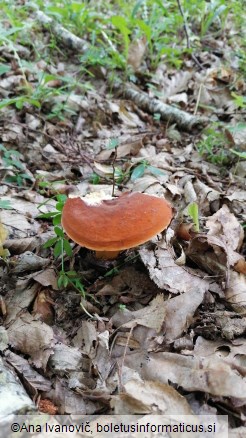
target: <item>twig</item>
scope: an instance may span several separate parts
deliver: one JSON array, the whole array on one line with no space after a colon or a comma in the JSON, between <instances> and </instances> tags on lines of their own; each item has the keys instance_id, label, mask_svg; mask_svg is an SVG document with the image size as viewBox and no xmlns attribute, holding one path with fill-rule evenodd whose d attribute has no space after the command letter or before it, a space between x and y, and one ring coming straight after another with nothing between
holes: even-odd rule
<instances>
[{"instance_id":1,"label":"twig","mask_svg":"<svg viewBox=\"0 0 246 438\"><path fill-rule=\"evenodd\" d=\"M117 145L115 148L115 153L112 164L113 172L113 182L112 193L112 197L114 197L115 193L115 187L116 183L115 176L115 164L117 157Z\"/></svg>"},{"instance_id":2,"label":"twig","mask_svg":"<svg viewBox=\"0 0 246 438\"><path fill-rule=\"evenodd\" d=\"M183 25L186 37L187 44L187 48L189 49L193 49L192 48L190 43L189 30L184 12L181 4L180 0L177 0L179 10L181 15L183 19ZM199 69L203 69L203 67L197 58L194 54L191 54L191 56L192 58L199 68Z\"/></svg>"}]
</instances>

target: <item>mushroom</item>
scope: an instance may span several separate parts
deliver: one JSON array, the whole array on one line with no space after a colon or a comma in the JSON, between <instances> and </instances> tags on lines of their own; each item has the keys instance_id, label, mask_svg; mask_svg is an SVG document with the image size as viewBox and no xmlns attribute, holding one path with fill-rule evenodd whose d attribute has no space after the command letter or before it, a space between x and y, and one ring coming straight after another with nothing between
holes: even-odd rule
<instances>
[{"instance_id":1,"label":"mushroom","mask_svg":"<svg viewBox=\"0 0 246 438\"><path fill-rule=\"evenodd\" d=\"M65 203L62 213L62 225L66 233L72 240L80 245L89 249L95 250L98 258L112 259L116 257L120 251L134 247L147 241L162 231L167 228L172 218L172 209L165 199L159 197L137 192L127 192L116 198L106 199L101 200L84 197L68 198Z\"/></svg>"}]
</instances>

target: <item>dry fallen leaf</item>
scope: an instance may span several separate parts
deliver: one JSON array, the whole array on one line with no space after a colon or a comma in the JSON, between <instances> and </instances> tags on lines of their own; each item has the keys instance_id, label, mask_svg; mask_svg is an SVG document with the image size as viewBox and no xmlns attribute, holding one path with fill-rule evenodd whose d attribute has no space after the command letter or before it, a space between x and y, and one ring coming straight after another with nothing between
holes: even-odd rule
<instances>
[{"instance_id":1,"label":"dry fallen leaf","mask_svg":"<svg viewBox=\"0 0 246 438\"><path fill-rule=\"evenodd\" d=\"M38 395L38 391L46 391L50 390L52 385L50 380L39 373L29 364L28 360L23 358L23 357L12 352L9 349L5 354L6 359L9 364L17 371L19 376L24 380L26 388L28 386L28 392L32 392L31 393L33 397Z\"/></svg>"},{"instance_id":2,"label":"dry fallen leaf","mask_svg":"<svg viewBox=\"0 0 246 438\"><path fill-rule=\"evenodd\" d=\"M112 321L116 327L118 326L126 328L132 328L138 325L154 329L157 334L161 330L163 323L165 319L166 307L163 297L163 295L159 295L152 300L150 304L142 309L132 312L123 310L117 313L112 317ZM127 322L123 322L123 318L127 318Z\"/></svg>"},{"instance_id":3,"label":"dry fallen leaf","mask_svg":"<svg viewBox=\"0 0 246 438\"><path fill-rule=\"evenodd\" d=\"M151 381L129 380L124 386L124 392L118 395L113 397L111 404L114 408L116 414L125 414L123 413L139 414L139 406L141 406L141 413L147 413L171 415L179 414L180 415L192 415L193 413L186 399L177 392L172 386L156 381Z\"/></svg>"},{"instance_id":4,"label":"dry fallen leaf","mask_svg":"<svg viewBox=\"0 0 246 438\"><path fill-rule=\"evenodd\" d=\"M227 362L233 369L238 369L241 374L245 376L246 374L246 361L245 363L246 355L246 340L243 338L238 338L231 342L224 340L211 341L203 338L200 335L196 340L194 349L194 353L197 358L202 357L206 357L210 359L215 359L219 358L223 361Z\"/></svg>"},{"instance_id":5,"label":"dry fallen leaf","mask_svg":"<svg viewBox=\"0 0 246 438\"><path fill-rule=\"evenodd\" d=\"M216 213L207 220L206 225L208 229L208 236L215 236L221 238L221 239L229 249L235 251L241 248L244 236L243 228L242 227L236 218L234 214L231 213L227 205L225 203Z\"/></svg>"},{"instance_id":6,"label":"dry fallen leaf","mask_svg":"<svg viewBox=\"0 0 246 438\"><path fill-rule=\"evenodd\" d=\"M7 331L10 345L14 348L22 353L30 356L32 361L36 367L45 369L49 358L52 353L54 345L54 335L51 327L33 317L27 312L16 319L14 323L10 325Z\"/></svg>"},{"instance_id":7,"label":"dry fallen leaf","mask_svg":"<svg viewBox=\"0 0 246 438\"><path fill-rule=\"evenodd\" d=\"M200 278L198 271L179 266L175 262L174 258L164 241L158 243L157 249L153 251L146 248L141 249L139 252L143 262L148 269L150 277L157 285L160 289L167 290L172 293L185 293L193 290L206 292L210 283L206 280Z\"/></svg>"},{"instance_id":8,"label":"dry fallen leaf","mask_svg":"<svg viewBox=\"0 0 246 438\"><path fill-rule=\"evenodd\" d=\"M139 69L147 47L147 40L146 36L141 37L143 38L136 39L130 43L128 50L128 54L127 63L132 66L134 72L135 72Z\"/></svg>"},{"instance_id":9,"label":"dry fallen leaf","mask_svg":"<svg viewBox=\"0 0 246 438\"><path fill-rule=\"evenodd\" d=\"M10 263L11 269L13 273L19 273L27 271L36 271L46 267L46 266L50 264L50 259L48 258L43 258L29 251L27 251L17 256L14 256L10 258Z\"/></svg>"},{"instance_id":10,"label":"dry fallen leaf","mask_svg":"<svg viewBox=\"0 0 246 438\"><path fill-rule=\"evenodd\" d=\"M246 310L246 279L245 275L237 272L231 271L229 279L229 283L228 286L225 291L225 297L228 303L234 310L240 314L245 314Z\"/></svg>"},{"instance_id":11,"label":"dry fallen leaf","mask_svg":"<svg viewBox=\"0 0 246 438\"><path fill-rule=\"evenodd\" d=\"M2 224L0 221L0 257L5 258L9 255L9 253L8 249L4 249L3 246L3 245L5 242L8 235L8 231L6 229Z\"/></svg>"},{"instance_id":12,"label":"dry fallen leaf","mask_svg":"<svg viewBox=\"0 0 246 438\"><path fill-rule=\"evenodd\" d=\"M240 374L218 358L216 361L214 357L210 360L203 357L196 358L191 356L187 356L171 353L151 353L146 357L141 353L133 353L125 357L124 363L129 367L137 369L142 379L158 381L162 383L166 383L171 382L180 386L187 391L199 391L218 396L235 397L246 401L246 382Z\"/></svg>"}]
</instances>

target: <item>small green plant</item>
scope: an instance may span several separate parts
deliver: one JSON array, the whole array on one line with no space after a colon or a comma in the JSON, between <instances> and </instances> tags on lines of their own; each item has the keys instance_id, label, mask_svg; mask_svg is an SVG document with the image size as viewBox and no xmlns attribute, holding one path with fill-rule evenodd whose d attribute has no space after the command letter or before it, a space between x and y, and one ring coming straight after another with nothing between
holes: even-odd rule
<instances>
[{"instance_id":1,"label":"small green plant","mask_svg":"<svg viewBox=\"0 0 246 438\"><path fill-rule=\"evenodd\" d=\"M236 156L242 159L245 159L245 152L236 150L232 147L234 144L233 136L238 133L242 131L244 132L246 127L245 123L241 122L234 125L222 125L216 124L212 126L204 131L203 138L197 143L196 147L201 156L202 156L210 162L222 166L226 166L232 164L236 161ZM240 101L243 105L243 102L240 95Z\"/></svg>"},{"instance_id":2,"label":"small green plant","mask_svg":"<svg viewBox=\"0 0 246 438\"><path fill-rule=\"evenodd\" d=\"M83 285L81 279L76 271L65 271L64 252L68 257L72 257L72 248L69 241L67 239L61 226L61 218L62 210L64 206L67 196L65 195L59 194L55 196L57 201L54 212L42 213L38 218L45 219L51 219L54 226L55 237L48 240L43 246L45 248L53 248L54 257L56 258L61 257L61 269L58 276L58 287L60 288L69 286L73 286L84 298L85 296L85 290ZM45 204L40 204L39 207L40 208Z\"/></svg>"},{"instance_id":3,"label":"small green plant","mask_svg":"<svg viewBox=\"0 0 246 438\"><path fill-rule=\"evenodd\" d=\"M192 219L194 224L194 230L197 232L199 232L199 215L198 204L195 202L194 202L190 204L189 205L187 210L189 215Z\"/></svg>"},{"instance_id":4,"label":"small green plant","mask_svg":"<svg viewBox=\"0 0 246 438\"><path fill-rule=\"evenodd\" d=\"M125 309L126 311L126 305L121 303L119 304L118 305L119 310L123 312Z\"/></svg>"},{"instance_id":5,"label":"small green plant","mask_svg":"<svg viewBox=\"0 0 246 438\"><path fill-rule=\"evenodd\" d=\"M204 133L203 137L196 146L197 150L199 154L210 162L217 165L224 166L231 163L232 157L229 149L230 145L229 141L224 132L220 132L219 127L213 127L207 129Z\"/></svg>"},{"instance_id":6,"label":"small green plant","mask_svg":"<svg viewBox=\"0 0 246 438\"><path fill-rule=\"evenodd\" d=\"M24 165L21 161L21 154L17 151L12 149L8 150L6 147L1 144L0 145L0 152L2 152L2 160L7 169L5 170L10 169L12 174L11 175L7 175L4 179L5 182L10 183L16 184L19 186L24 186L26 181L32 181L32 178L26 173L26 169Z\"/></svg>"},{"instance_id":7,"label":"small green plant","mask_svg":"<svg viewBox=\"0 0 246 438\"><path fill-rule=\"evenodd\" d=\"M241 159L244 159L245 161L246 157L246 152L240 152L233 149L230 149L231 153L235 154L236 155Z\"/></svg>"},{"instance_id":8,"label":"small green plant","mask_svg":"<svg viewBox=\"0 0 246 438\"><path fill-rule=\"evenodd\" d=\"M237 93L232 92L231 95L234 99L234 102L237 107L241 109L245 109L246 107L246 96L235 94Z\"/></svg>"},{"instance_id":9,"label":"small green plant","mask_svg":"<svg viewBox=\"0 0 246 438\"><path fill-rule=\"evenodd\" d=\"M149 164L147 160L143 160L142 162L135 167L131 173L131 180L134 181L139 178L141 178L144 174L146 170L150 172L153 176L165 175L165 172L162 170L156 167Z\"/></svg>"},{"instance_id":10,"label":"small green plant","mask_svg":"<svg viewBox=\"0 0 246 438\"><path fill-rule=\"evenodd\" d=\"M9 200L0 200L0 209L14 209L14 208L11 204Z\"/></svg>"}]
</instances>

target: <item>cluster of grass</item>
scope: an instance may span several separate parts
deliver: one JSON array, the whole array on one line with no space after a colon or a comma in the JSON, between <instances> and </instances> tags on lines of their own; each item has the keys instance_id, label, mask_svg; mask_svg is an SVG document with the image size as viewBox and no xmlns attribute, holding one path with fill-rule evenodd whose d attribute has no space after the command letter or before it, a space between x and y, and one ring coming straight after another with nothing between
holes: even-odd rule
<instances>
[{"instance_id":1,"label":"cluster of grass","mask_svg":"<svg viewBox=\"0 0 246 438\"><path fill-rule=\"evenodd\" d=\"M166 2L159 0L111 0L89 1L55 0L51 1L31 0L27 2L12 0L0 1L1 16L0 25L0 42L12 52L23 79L15 95L1 100L0 109L14 104L19 110L28 105L34 107L37 111L44 110L44 103L59 95L65 96L63 100L52 106L46 117L62 119L65 111L66 116L74 114L66 103L66 98L74 89L82 93L93 88L90 81L93 76L93 68L100 66L107 70L107 78L120 77L124 80L137 81L136 75L128 61L129 48L132 42L142 39L147 42L147 50L141 74L149 78L155 71L160 62L164 62L177 69L181 68L184 61L194 52L202 50L203 40L208 35L218 37L232 24L237 30L242 24L242 14L243 0L236 0L231 3L220 0L184 0L180 2L173 0ZM39 10L74 34L88 41L89 47L83 54L73 54L77 66L75 75L58 75L39 70L36 65L38 61L43 60L49 65L55 65L58 59L71 57L71 53L65 50L57 35L52 32L52 26L48 29L49 37L44 37L43 30L34 15ZM31 54L31 59L25 59L18 54L17 43L28 49ZM242 46L235 50L243 71L244 54L242 37ZM10 71L11 67L0 60L0 78ZM188 26L190 47L187 47L186 35L184 31L184 21ZM60 86L50 87L49 82L59 80ZM30 83L27 72L34 78Z\"/></svg>"},{"instance_id":2,"label":"cluster of grass","mask_svg":"<svg viewBox=\"0 0 246 438\"><path fill-rule=\"evenodd\" d=\"M130 0L126 2L122 0L109 1L103 0L80 1L62 0L45 1L35 0L23 3L13 0L0 2L4 21L8 23L7 29L2 28L0 36L13 41L17 39L24 45L32 46L37 58L41 55L50 56L47 49L56 50L62 54L63 50L59 47L59 43L54 36L50 38L45 52L40 52L40 43L36 43L33 35L36 30L31 19L36 10L41 10L74 34L89 41L90 47L81 58L81 68L85 66L102 65L111 70L118 69L127 69L127 61L129 48L131 41L144 37L148 44L148 66L150 70L155 69L161 59L178 68L182 65L183 59L192 49L187 49L183 24L185 19L189 27L191 42L195 50L201 46L201 42L208 34L216 37L221 34L226 27L229 19L233 16L233 25L238 26L242 25L242 14L243 0L236 0L230 3L223 0L213 0L209 1L201 0L185 0L181 1L184 17L182 15L177 0L170 0L166 2L159 0Z\"/></svg>"},{"instance_id":3,"label":"cluster of grass","mask_svg":"<svg viewBox=\"0 0 246 438\"><path fill-rule=\"evenodd\" d=\"M238 151L234 149L233 140L233 135L241 132L245 132L246 127L246 123L239 123L234 126L225 125L214 123L204 130L203 134L201 139L196 145L197 150L202 157L209 162L219 166L222 168L226 168L240 159L246 159L246 155L245 152Z\"/></svg>"}]
</instances>

